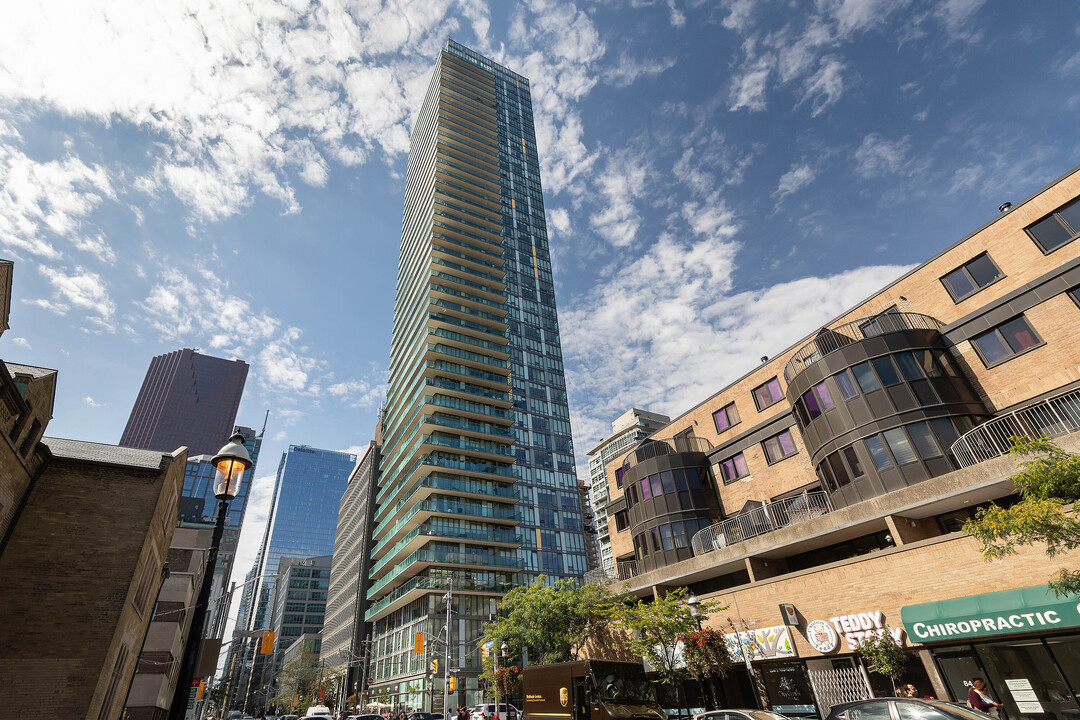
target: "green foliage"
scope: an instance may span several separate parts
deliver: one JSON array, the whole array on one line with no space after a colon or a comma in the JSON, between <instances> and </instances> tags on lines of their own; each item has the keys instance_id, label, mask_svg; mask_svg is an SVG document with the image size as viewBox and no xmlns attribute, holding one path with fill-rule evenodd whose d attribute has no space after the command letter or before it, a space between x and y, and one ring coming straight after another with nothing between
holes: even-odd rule
<instances>
[{"instance_id":1,"label":"green foliage","mask_svg":"<svg viewBox=\"0 0 1080 720\"><path fill-rule=\"evenodd\" d=\"M579 584L571 580L562 580L550 586L542 576L530 586L514 587L499 603L500 617L488 626L479 643L480 648L490 642L497 653L504 642L508 645L510 658L521 658L523 648L528 650L530 662L540 664L564 662L578 659L581 650L591 641L596 642L601 640L610 621L609 609L614 597L606 585Z\"/></svg>"},{"instance_id":2,"label":"green foliage","mask_svg":"<svg viewBox=\"0 0 1080 720\"><path fill-rule=\"evenodd\" d=\"M498 670L494 669L494 656L489 656L483 660L483 671L479 679L492 691L497 691L500 697L504 699L512 696L519 685L522 678L521 668L515 664L506 664L500 658Z\"/></svg>"},{"instance_id":3,"label":"green foliage","mask_svg":"<svg viewBox=\"0 0 1080 720\"><path fill-rule=\"evenodd\" d=\"M1011 477L1021 496L1020 501L1008 508L993 505L979 510L974 518L965 523L964 529L981 544L983 557L989 561L1015 554L1019 546L1043 544L1049 557L1080 547L1080 524L1071 503L1080 497L1080 456L1063 450L1047 438L1031 439L1013 437L1009 455L1020 460L1021 471ZM1080 593L1080 571L1063 568L1049 579L1049 585L1058 595Z\"/></svg>"},{"instance_id":4,"label":"green foliage","mask_svg":"<svg viewBox=\"0 0 1080 720\"><path fill-rule=\"evenodd\" d=\"M879 633L872 633L859 642L855 649L870 670L890 678L894 686L897 679L902 676L905 671L907 658L902 649L893 639L887 626Z\"/></svg>"},{"instance_id":5,"label":"green foliage","mask_svg":"<svg viewBox=\"0 0 1080 720\"><path fill-rule=\"evenodd\" d=\"M320 673L322 677L322 685L328 686L327 703L333 695L329 690L339 682L343 671L325 669L321 674L319 656L306 643L292 659L285 663L277 677L277 695L270 700L280 708L293 708L294 695L300 696L294 706L301 711L317 703Z\"/></svg>"},{"instance_id":6,"label":"green foliage","mask_svg":"<svg viewBox=\"0 0 1080 720\"><path fill-rule=\"evenodd\" d=\"M688 671L694 678L716 678L724 676L733 663L724 635L720 631L705 627L702 631L695 631L683 638L684 644L684 657Z\"/></svg>"},{"instance_id":7,"label":"green foliage","mask_svg":"<svg viewBox=\"0 0 1080 720\"><path fill-rule=\"evenodd\" d=\"M680 658L676 654L678 642L697 631L697 624L686 602L687 588L678 588L668 592L662 597L648 602L638 599L631 602L619 602L612 605L612 615L619 624L630 632L617 641L628 651L647 660L654 669L662 681L674 687L690 673L686 666L677 666ZM701 603L703 618L710 612L720 609L717 603L706 601Z\"/></svg>"}]
</instances>

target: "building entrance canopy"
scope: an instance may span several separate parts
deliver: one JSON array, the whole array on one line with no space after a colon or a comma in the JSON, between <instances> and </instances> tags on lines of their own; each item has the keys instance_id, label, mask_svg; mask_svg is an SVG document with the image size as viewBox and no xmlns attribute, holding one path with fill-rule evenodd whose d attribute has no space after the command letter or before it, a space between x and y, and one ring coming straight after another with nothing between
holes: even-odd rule
<instances>
[{"instance_id":1,"label":"building entrance canopy","mask_svg":"<svg viewBox=\"0 0 1080 720\"><path fill-rule=\"evenodd\" d=\"M1008 634L1058 630L1080 626L1080 598L1073 596L1056 596L1046 584L901 607L901 620L910 638L921 643L968 638L977 638Z\"/></svg>"}]
</instances>

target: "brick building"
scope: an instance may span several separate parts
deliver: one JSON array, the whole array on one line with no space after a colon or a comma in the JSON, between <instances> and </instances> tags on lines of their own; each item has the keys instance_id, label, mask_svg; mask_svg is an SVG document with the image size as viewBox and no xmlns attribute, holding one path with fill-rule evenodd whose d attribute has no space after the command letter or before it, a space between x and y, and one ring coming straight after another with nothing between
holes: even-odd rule
<instances>
[{"instance_id":1,"label":"brick building","mask_svg":"<svg viewBox=\"0 0 1080 720\"><path fill-rule=\"evenodd\" d=\"M58 373L52 370L0 360L0 540L0 649L0 688L5 716L31 720L61 717L113 720L119 718L164 574L166 555L174 530L186 456L184 447L167 453L43 436L52 415ZM6 330L11 293L12 263L0 260L0 332Z\"/></svg>"},{"instance_id":2,"label":"brick building","mask_svg":"<svg viewBox=\"0 0 1080 720\"><path fill-rule=\"evenodd\" d=\"M975 542L960 529L978 505L1014 499L1015 462L1003 455L1012 434L1050 434L1071 450L1080 450L1080 242L1080 167L1018 203L869 298L682 414L629 451L607 462L609 536L617 570L592 576L625 579L628 590L643 596L682 586L728 607L706 621L748 646L755 682L742 666L724 681L726 707L763 705L792 716L821 716L840 701L890 691L876 675L864 673L851 649L864 633L889 629L910 651L907 680L940 699L964 701L971 677L984 677L1012 719L1080 714L1080 613L1076 600L1047 597L1045 583L1055 568L1077 562L1077 557L1047 558L1032 548L999 563L984 564Z\"/></svg>"}]
</instances>

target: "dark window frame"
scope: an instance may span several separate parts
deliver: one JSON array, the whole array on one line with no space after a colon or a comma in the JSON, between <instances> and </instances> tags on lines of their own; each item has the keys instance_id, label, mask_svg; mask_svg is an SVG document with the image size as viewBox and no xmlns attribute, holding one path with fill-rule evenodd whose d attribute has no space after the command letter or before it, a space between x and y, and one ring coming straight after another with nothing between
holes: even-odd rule
<instances>
[{"instance_id":1,"label":"dark window frame","mask_svg":"<svg viewBox=\"0 0 1080 720\"><path fill-rule=\"evenodd\" d=\"M1047 344L1023 312L993 327L987 331L971 337L970 344L987 369L997 367L1014 359L1046 345ZM1001 332L1000 328L1021 318L1027 323L1028 328L1036 340L1034 344L1014 353L1005 335ZM995 361L989 362L982 349L975 340L994 333L1002 343L1010 352L1005 356Z\"/></svg>"},{"instance_id":2,"label":"dark window frame","mask_svg":"<svg viewBox=\"0 0 1080 720\"><path fill-rule=\"evenodd\" d=\"M1044 255L1048 255L1070 244L1078 238L1080 238L1080 229L1073 228L1070 223L1061 216L1062 211L1080 202L1080 198L1071 201L1057 208L1053 211L1041 217L1024 228L1024 231ZM1034 227L1053 216L1066 230L1072 230L1071 238L1051 249L1047 250L1031 230Z\"/></svg>"},{"instance_id":3,"label":"dark window frame","mask_svg":"<svg viewBox=\"0 0 1080 720\"><path fill-rule=\"evenodd\" d=\"M768 465L772 466L798 454L798 449L790 429L790 427L766 439L762 440L760 444ZM791 441L792 448L792 452L782 455L774 460L770 458L766 443L771 440L775 440L786 433ZM777 446L783 453L783 447L777 439Z\"/></svg>"},{"instance_id":4,"label":"dark window frame","mask_svg":"<svg viewBox=\"0 0 1080 720\"><path fill-rule=\"evenodd\" d=\"M1078 308L1080 308L1080 286L1076 286L1066 291L1066 294L1071 298Z\"/></svg>"},{"instance_id":5,"label":"dark window frame","mask_svg":"<svg viewBox=\"0 0 1080 720\"><path fill-rule=\"evenodd\" d=\"M730 485L751 475L743 450L717 463L721 468L720 474L721 480L723 485ZM733 469L738 472L737 464L733 461L740 456L743 458L743 464L747 469L746 474L742 475L737 475L729 479L723 473L724 463L731 461Z\"/></svg>"},{"instance_id":6,"label":"dark window frame","mask_svg":"<svg viewBox=\"0 0 1080 720\"><path fill-rule=\"evenodd\" d=\"M732 401L711 414L714 422L714 427L718 435L723 433L740 424L741 420L738 410L734 401ZM723 413L728 423L726 428L720 430L717 420L717 415ZM728 411L733 411L734 417L734 422L732 419L732 412Z\"/></svg>"},{"instance_id":7,"label":"dark window frame","mask_svg":"<svg viewBox=\"0 0 1080 720\"><path fill-rule=\"evenodd\" d=\"M751 394L758 412L761 412L784 399L784 392L780 385L778 375L773 377L752 389ZM764 405L759 404L758 400L757 391L767 387L775 381L779 395L771 400L768 404ZM769 396L772 397L771 391Z\"/></svg>"},{"instance_id":8,"label":"dark window frame","mask_svg":"<svg viewBox=\"0 0 1080 720\"><path fill-rule=\"evenodd\" d=\"M953 301L957 304L972 297L988 287L1004 279L1006 275L992 258L988 251L984 251L939 278L940 281ZM989 260L998 273L997 277L985 285L978 284L968 267L983 257ZM971 284L974 289L966 294L958 296L946 280L946 279L958 272L963 272L966 278Z\"/></svg>"}]
</instances>

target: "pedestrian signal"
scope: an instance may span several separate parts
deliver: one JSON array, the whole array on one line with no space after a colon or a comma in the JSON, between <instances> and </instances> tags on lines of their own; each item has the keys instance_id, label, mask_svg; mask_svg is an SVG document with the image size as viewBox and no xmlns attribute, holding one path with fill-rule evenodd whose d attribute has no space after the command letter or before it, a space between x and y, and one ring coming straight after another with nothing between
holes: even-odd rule
<instances>
[{"instance_id":1,"label":"pedestrian signal","mask_svg":"<svg viewBox=\"0 0 1080 720\"><path fill-rule=\"evenodd\" d=\"M272 631L264 631L260 650L260 654L266 655L267 654L273 654L274 640L276 634Z\"/></svg>"},{"instance_id":2,"label":"pedestrian signal","mask_svg":"<svg viewBox=\"0 0 1080 720\"><path fill-rule=\"evenodd\" d=\"M424 643L425 637L424 633L414 633L414 653L418 654L422 654L424 651Z\"/></svg>"},{"instance_id":3,"label":"pedestrian signal","mask_svg":"<svg viewBox=\"0 0 1080 720\"><path fill-rule=\"evenodd\" d=\"M454 692L456 688L456 677L450 677L449 680L448 689L450 692Z\"/></svg>"}]
</instances>

